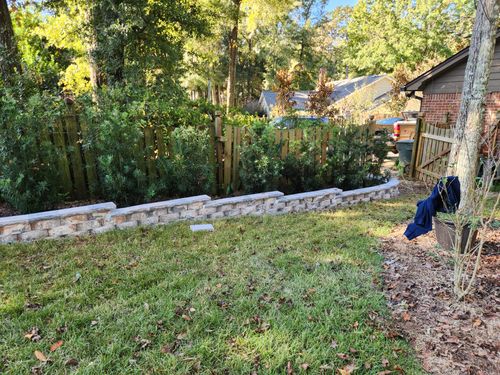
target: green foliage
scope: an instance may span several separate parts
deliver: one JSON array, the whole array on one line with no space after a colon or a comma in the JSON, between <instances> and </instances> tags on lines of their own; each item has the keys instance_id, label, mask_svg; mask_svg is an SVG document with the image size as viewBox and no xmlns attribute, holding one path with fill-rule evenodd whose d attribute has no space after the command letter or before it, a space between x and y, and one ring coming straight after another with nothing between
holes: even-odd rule
<instances>
[{"instance_id":1,"label":"green foliage","mask_svg":"<svg viewBox=\"0 0 500 375\"><path fill-rule=\"evenodd\" d=\"M306 129L303 139L291 145L291 153L284 159L283 176L284 180L281 189L286 193L295 193L314 190L324 187L324 181L321 172L321 167L317 158L320 152L320 146L314 138L314 132L309 137L309 133Z\"/></svg>"},{"instance_id":2,"label":"green foliage","mask_svg":"<svg viewBox=\"0 0 500 375\"><path fill-rule=\"evenodd\" d=\"M0 193L3 199L20 212L38 211L51 208L63 199L59 186L58 151L49 138L53 125L61 112L62 101L44 91L40 91L27 79L19 79L15 85L10 88L0 88Z\"/></svg>"},{"instance_id":3,"label":"green foliage","mask_svg":"<svg viewBox=\"0 0 500 375\"><path fill-rule=\"evenodd\" d=\"M98 168L100 183L100 192L105 199L114 201L121 204L127 204L136 203L149 198L146 192L150 191L144 171L140 164L144 162L144 155L139 154L141 148L139 144L143 136L142 129L147 123L144 115L145 104L137 94L129 91L125 88L108 89L101 92L99 106L87 107L87 119L90 129L90 137L86 142L86 146L92 149L97 154Z\"/></svg>"},{"instance_id":4,"label":"green foliage","mask_svg":"<svg viewBox=\"0 0 500 375\"><path fill-rule=\"evenodd\" d=\"M386 176L382 176L381 170L381 166L387 153L387 148L386 143L388 139L387 135L375 136L369 133L367 127L363 126L346 125L334 127L332 136L330 138L327 154L327 162L323 171L325 179L329 185L346 190L367 186L379 183Z\"/></svg>"},{"instance_id":5,"label":"green foliage","mask_svg":"<svg viewBox=\"0 0 500 375\"><path fill-rule=\"evenodd\" d=\"M466 35L470 35L475 8L474 2L467 0L447 0L425 1L401 0L392 1L378 0L361 0L354 6L351 18L347 28L348 41L347 46L347 65L358 74L378 74L384 72L391 72L399 64L403 63L411 69L415 69L423 62L437 58L442 60L467 45Z\"/></svg>"},{"instance_id":6,"label":"green foliage","mask_svg":"<svg viewBox=\"0 0 500 375\"><path fill-rule=\"evenodd\" d=\"M176 128L171 135L171 142L173 150L172 155L172 159L167 161L167 165L170 165L170 169L172 173L172 181L170 184L171 188L175 195L185 196L211 193L215 180L214 169L210 162L210 152L212 152L208 130L196 128L191 126Z\"/></svg>"},{"instance_id":7,"label":"green foliage","mask_svg":"<svg viewBox=\"0 0 500 375\"><path fill-rule=\"evenodd\" d=\"M249 130L248 136L241 149L241 162L240 175L245 192L252 193L274 190L278 187L278 183L283 169L283 163L279 157L280 146L274 143L274 127L263 122L256 122Z\"/></svg>"}]
</instances>

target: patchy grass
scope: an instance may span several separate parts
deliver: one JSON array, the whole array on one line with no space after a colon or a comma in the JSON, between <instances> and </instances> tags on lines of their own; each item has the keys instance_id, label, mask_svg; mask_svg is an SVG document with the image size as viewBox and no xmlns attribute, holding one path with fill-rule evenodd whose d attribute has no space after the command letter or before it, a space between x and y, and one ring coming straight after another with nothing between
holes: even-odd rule
<instances>
[{"instance_id":1,"label":"patchy grass","mask_svg":"<svg viewBox=\"0 0 500 375\"><path fill-rule=\"evenodd\" d=\"M334 212L216 221L214 233L191 233L186 223L150 229L119 231L83 239L0 246L0 373L17 374L38 371L45 373L64 373L70 371L87 374L159 373L248 374L254 371L260 374L284 374L290 366L295 373L331 373L352 363L356 367L355 374L375 374L381 371L403 369L412 375L422 372L409 345L405 341L386 333L382 320L389 315L380 286L382 259L376 250L379 236L387 235L395 224L410 218L414 211L414 199L369 204ZM38 329L39 337L24 338L33 327ZM41 351L50 361L39 361L33 353ZM48 349L60 339L63 344L52 352Z\"/></svg>"}]
</instances>

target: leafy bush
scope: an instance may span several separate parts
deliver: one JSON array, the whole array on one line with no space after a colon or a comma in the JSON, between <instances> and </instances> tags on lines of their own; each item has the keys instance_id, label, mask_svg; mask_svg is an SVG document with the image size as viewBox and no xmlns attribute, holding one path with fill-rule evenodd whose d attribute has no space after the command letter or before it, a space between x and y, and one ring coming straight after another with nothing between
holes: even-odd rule
<instances>
[{"instance_id":1,"label":"leafy bush","mask_svg":"<svg viewBox=\"0 0 500 375\"><path fill-rule=\"evenodd\" d=\"M145 156L139 151L144 150L139 145L144 135L142 129L147 123L145 116L145 103L138 94L129 91L124 88L116 88L101 92L98 106L86 106L87 121L90 129L89 138L85 140L85 147L90 147L97 155L97 167L100 183L99 192L104 199L114 201L121 204L129 204L151 199L156 194L154 186L149 186L142 164Z\"/></svg>"},{"instance_id":2,"label":"leafy bush","mask_svg":"<svg viewBox=\"0 0 500 375\"><path fill-rule=\"evenodd\" d=\"M210 162L210 152L212 152L208 130L198 129L192 126L180 127L173 131L170 138L173 154L171 160L166 160L167 170L172 172L172 178L169 190L175 195L183 196L201 194L210 194L215 182L215 178L213 166Z\"/></svg>"},{"instance_id":3,"label":"leafy bush","mask_svg":"<svg viewBox=\"0 0 500 375\"><path fill-rule=\"evenodd\" d=\"M60 114L64 103L58 98L34 88L29 81L20 80L13 88L0 87L0 192L4 200L21 212L32 212L51 208L64 198L59 186L58 150L49 139L53 124Z\"/></svg>"},{"instance_id":4,"label":"leafy bush","mask_svg":"<svg viewBox=\"0 0 500 375\"><path fill-rule=\"evenodd\" d=\"M274 127L263 122L255 122L253 126L249 128L249 133L244 142L241 149L241 161L240 176L243 186L245 192L252 193L267 191L276 189L283 169L283 162L279 159L280 146L274 143Z\"/></svg>"},{"instance_id":5,"label":"leafy bush","mask_svg":"<svg viewBox=\"0 0 500 375\"><path fill-rule=\"evenodd\" d=\"M316 158L320 151L320 147L313 137L309 137L309 132L305 131L303 139L291 145L291 153L287 155L284 161L283 175L284 179L282 190L286 193L293 193L314 190L324 187L325 183L321 173L321 166Z\"/></svg>"},{"instance_id":6,"label":"leafy bush","mask_svg":"<svg viewBox=\"0 0 500 375\"><path fill-rule=\"evenodd\" d=\"M367 128L363 126L346 125L333 127L333 134L329 142L327 154L327 162L323 171L325 179L330 186L334 186L346 190L367 186L379 183L383 178L381 171L381 166L387 153L387 148L386 143L388 138L384 135L376 137L369 133Z\"/></svg>"}]
</instances>

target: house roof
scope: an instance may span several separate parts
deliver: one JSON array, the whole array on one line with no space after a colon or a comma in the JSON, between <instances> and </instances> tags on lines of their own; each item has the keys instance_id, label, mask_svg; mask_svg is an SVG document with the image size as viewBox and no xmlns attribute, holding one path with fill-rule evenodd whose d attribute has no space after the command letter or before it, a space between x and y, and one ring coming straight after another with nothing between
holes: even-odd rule
<instances>
[{"instance_id":1,"label":"house roof","mask_svg":"<svg viewBox=\"0 0 500 375\"><path fill-rule=\"evenodd\" d=\"M358 89L373 83L378 80L387 76L383 75L371 75L369 76L365 76L348 79L333 81L334 86L334 90L331 97L334 101L338 101L353 93ZM315 92L312 90L306 90L304 91L295 91L293 99L296 103L294 107L296 109L302 110L306 109L306 104L308 100L310 93ZM263 90L261 96L261 101L264 100L267 106L272 107L276 104L276 93L269 90Z\"/></svg>"},{"instance_id":2,"label":"house roof","mask_svg":"<svg viewBox=\"0 0 500 375\"><path fill-rule=\"evenodd\" d=\"M421 91L428 81L433 79L459 64L467 60L469 55L469 46L460 51L429 70L425 72L413 80L409 82L405 85L401 87L401 91ZM496 39L500 38L500 28L497 28Z\"/></svg>"}]
</instances>

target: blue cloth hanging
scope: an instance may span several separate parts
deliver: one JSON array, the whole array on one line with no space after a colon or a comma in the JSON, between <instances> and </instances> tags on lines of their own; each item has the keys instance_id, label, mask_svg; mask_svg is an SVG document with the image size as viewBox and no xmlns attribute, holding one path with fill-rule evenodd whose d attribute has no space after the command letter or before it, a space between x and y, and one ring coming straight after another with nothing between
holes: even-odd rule
<instances>
[{"instance_id":1,"label":"blue cloth hanging","mask_svg":"<svg viewBox=\"0 0 500 375\"><path fill-rule=\"evenodd\" d=\"M451 213L455 212L459 205L460 201L460 183L457 176L449 176L442 179L436 184L428 198L417 203L417 209L413 223L409 224L404 234L409 240L411 240L432 230L432 218L439 212Z\"/></svg>"}]
</instances>

